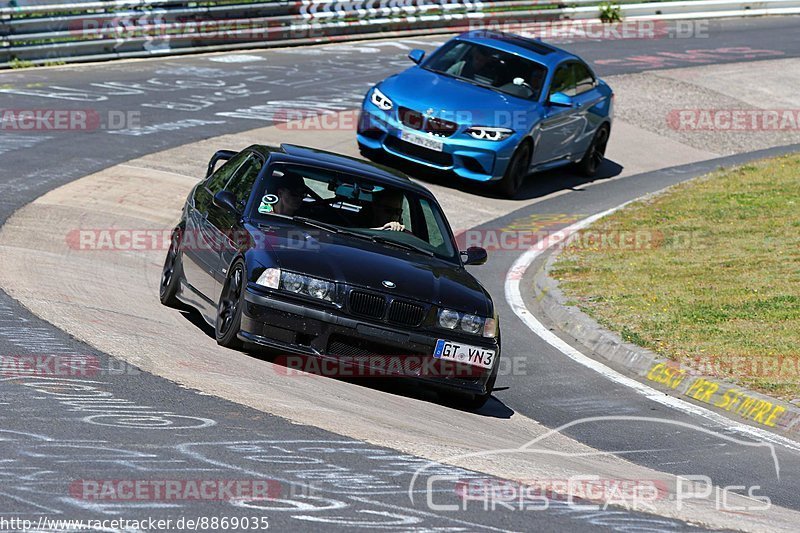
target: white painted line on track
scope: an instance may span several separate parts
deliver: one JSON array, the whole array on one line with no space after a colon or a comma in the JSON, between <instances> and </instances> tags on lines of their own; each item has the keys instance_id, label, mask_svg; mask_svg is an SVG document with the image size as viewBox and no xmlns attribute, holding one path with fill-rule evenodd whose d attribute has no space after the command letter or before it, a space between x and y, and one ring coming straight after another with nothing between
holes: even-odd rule
<instances>
[{"instance_id":1,"label":"white painted line on track","mask_svg":"<svg viewBox=\"0 0 800 533\"><path fill-rule=\"evenodd\" d=\"M507 272L504 285L504 290L507 303L524 324L537 336L574 361L599 373L614 383L630 388L648 399L680 412L694 416L699 416L721 425L726 429L760 440L783 446L795 452L800 452L800 443L768 431L737 422L715 412L669 395L625 375L585 355L571 346L544 326L526 307L520 291L520 283L525 273L533 262L555 244L565 241L572 234L637 200L632 200L581 220L547 237L543 245L538 243L520 256Z\"/></svg>"}]
</instances>

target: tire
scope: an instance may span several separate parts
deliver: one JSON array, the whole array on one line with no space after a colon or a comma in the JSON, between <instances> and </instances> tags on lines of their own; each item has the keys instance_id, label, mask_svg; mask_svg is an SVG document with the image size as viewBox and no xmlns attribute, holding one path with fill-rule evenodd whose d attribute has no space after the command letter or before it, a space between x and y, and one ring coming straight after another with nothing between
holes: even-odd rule
<instances>
[{"instance_id":1,"label":"tire","mask_svg":"<svg viewBox=\"0 0 800 533\"><path fill-rule=\"evenodd\" d=\"M499 183L500 190L504 196L513 199L516 195L526 176L531 156L531 145L526 142L516 150L509 163L504 176Z\"/></svg>"},{"instance_id":2,"label":"tire","mask_svg":"<svg viewBox=\"0 0 800 533\"><path fill-rule=\"evenodd\" d=\"M183 276L182 265L182 257L180 251L180 245L182 237L182 228L177 228L173 231L170 244L162 271L159 293L160 300L163 305L174 308L181 309L185 307L177 298L177 294L180 288L180 280Z\"/></svg>"},{"instance_id":3,"label":"tire","mask_svg":"<svg viewBox=\"0 0 800 533\"><path fill-rule=\"evenodd\" d=\"M577 164L578 173L586 177L594 177L603 161L609 137L610 130L607 125L603 125L597 131L591 143L583 157Z\"/></svg>"},{"instance_id":4,"label":"tire","mask_svg":"<svg viewBox=\"0 0 800 533\"><path fill-rule=\"evenodd\" d=\"M237 336L240 331L242 311L244 304L245 282L246 270L243 260L237 260L230 270L220 295L217 311L217 317L215 323L215 337L218 344L227 348L238 349L244 345Z\"/></svg>"}]
</instances>

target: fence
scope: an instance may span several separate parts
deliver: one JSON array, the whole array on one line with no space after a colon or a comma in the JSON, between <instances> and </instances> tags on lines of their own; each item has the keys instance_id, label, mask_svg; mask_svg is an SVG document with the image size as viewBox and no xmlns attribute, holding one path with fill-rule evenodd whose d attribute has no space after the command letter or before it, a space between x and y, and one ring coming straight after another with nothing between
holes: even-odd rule
<instances>
[{"instance_id":1,"label":"fence","mask_svg":"<svg viewBox=\"0 0 800 533\"><path fill-rule=\"evenodd\" d=\"M87 61L280 46L371 38L457 32L479 27L492 28L511 22L515 23L598 18L601 3L596 0L544 1L499 0L490 2L475 0L306 0L302 1L224 0L205 1L189 0L112 0L108 1L87 1L65 4L40 4L0 8L0 68L38 64ZM648 17L676 18L800 13L800 0L733 1L729 0L658 1L640 2L617 0L625 18Z\"/></svg>"}]
</instances>

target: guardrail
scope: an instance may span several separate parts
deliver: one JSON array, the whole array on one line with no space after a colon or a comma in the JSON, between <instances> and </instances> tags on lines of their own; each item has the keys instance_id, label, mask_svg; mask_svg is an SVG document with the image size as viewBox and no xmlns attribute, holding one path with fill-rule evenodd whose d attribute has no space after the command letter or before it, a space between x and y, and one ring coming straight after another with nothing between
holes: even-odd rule
<instances>
[{"instance_id":1,"label":"guardrail","mask_svg":"<svg viewBox=\"0 0 800 533\"><path fill-rule=\"evenodd\" d=\"M593 0L536 1L500 0L489 2L477 0L252 0L113 0L0 8L0 68L38 64L87 61L280 46L383 37L455 32L478 28L501 29L534 22L587 19L596 19L600 12L600 2ZM649 1L617 0L625 18L673 18L800 13L800 0L769 0L753 1L731 0Z\"/></svg>"}]
</instances>

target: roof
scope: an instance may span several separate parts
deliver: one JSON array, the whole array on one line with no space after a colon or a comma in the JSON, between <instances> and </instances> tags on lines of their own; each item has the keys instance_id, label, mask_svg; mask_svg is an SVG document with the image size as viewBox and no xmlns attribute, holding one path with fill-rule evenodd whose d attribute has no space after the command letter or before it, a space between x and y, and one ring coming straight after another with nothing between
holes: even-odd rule
<instances>
[{"instance_id":1,"label":"roof","mask_svg":"<svg viewBox=\"0 0 800 533\"><path fill-rule=\"evenodd\" d=\"M358 175L377 182L414 191L433 198L432 193L425 187L413 181L406 175L393 169L364 160L315 148L284 143L278 147L262 145L255 145L249 148L256 150L275 161L294 163L312 164L320 167Z\"/></svg>"},{"instance_id":2,"label":"roof","mask_svg":"<svg viewBox=\"0 0 800 533\"><path fill-rule=\"evenodd\" d=\"M530 38L515 34L496 31L482 30L475 30L461 34L456 38L485 45L518 55L529 58L548 65L553 65L567 58L575 58L576 56L564 50L537 39Z\"/></svg>"}]
</instances>

